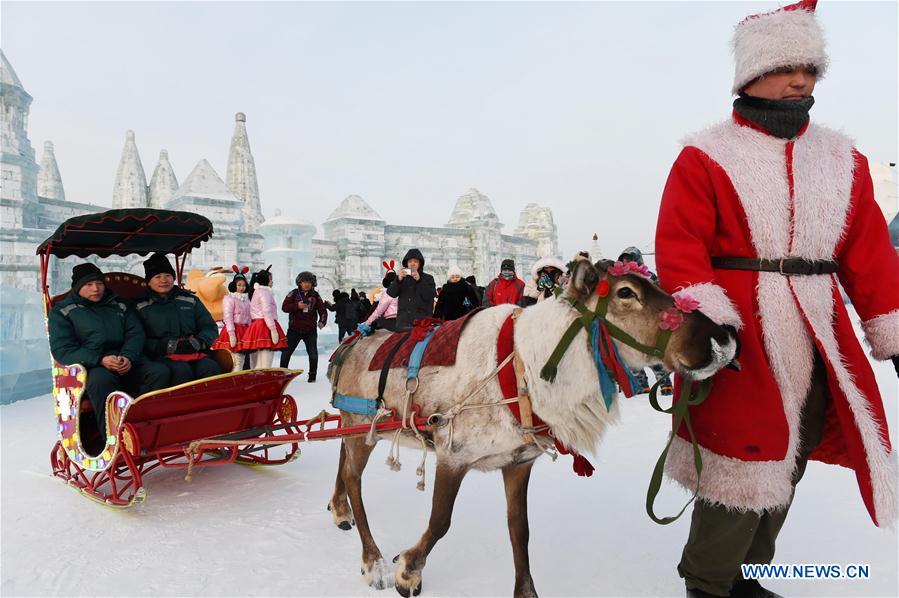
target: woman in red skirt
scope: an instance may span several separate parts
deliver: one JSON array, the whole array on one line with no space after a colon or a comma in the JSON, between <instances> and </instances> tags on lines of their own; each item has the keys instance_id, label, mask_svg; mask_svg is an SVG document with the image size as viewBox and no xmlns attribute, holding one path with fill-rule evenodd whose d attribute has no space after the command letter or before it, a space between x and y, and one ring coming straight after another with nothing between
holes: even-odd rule
<instances>
[{"instance_id":1,"label":"woman in red skirt","mask_svg":"<svg viewBox=\"0 0 899 598\"><path fill-rule=\"evenodd\" d=\"M271 367L274 351L286 348L286 337L277 320L277 307L271 288L273 280L269 267L264 270L254 273L249 284L250 310L251 322L240 345L242 350L249 352L251 369L262 369Z\"/></svg>"},{"instance_id":2,"label":"woman in red skirt","mask_svg":"<svg viewBox=\"0 0 899 598\"><path fill-rule=\"evenodd\" d=\"M225 349L237 354L238 360L238 369L243 369L247 353L242 352L240 345L246 335L247 330L251 322L250 305L246 275L249 269L246 265L240 270L235 264L232 268L236 274L228 285L229 294L222 301L224 325L216 342L212 345L212 349Z\"/></svg>"}]
</instances>

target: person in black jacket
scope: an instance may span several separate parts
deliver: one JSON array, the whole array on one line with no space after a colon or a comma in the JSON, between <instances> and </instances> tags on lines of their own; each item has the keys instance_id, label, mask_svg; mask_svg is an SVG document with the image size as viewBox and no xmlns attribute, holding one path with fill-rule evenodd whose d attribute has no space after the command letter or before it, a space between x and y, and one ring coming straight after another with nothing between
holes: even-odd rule
<instances>
[{"instance_id":1,"label":"person in black jacket","mask_svg":"<svg viewBox=\"0 0 899 598\"><path fill-rule=\"evenodd\" d=\"M433 277L423 271L425 261L421 252L417 249L409 249L402 261L403 269L398 273L397 278L387 289L387 295L398 298L397 317L397 330L409 329L413 326L415 321L433 316L434 301L436 294L436 287Z\"/></svg>"},{"instance_id":2,"label":"person in black jacket","mask_svg":"<svg viewBox=\"0 0 899 598\"><path fill-rule=\"evenodd\" d=\"M338 342L342 341L345 335L352 331L346 324L346 306L350 298L348 294L337 289L332 292L333 303L326 304L326 308L335 313L335 322L338 327Z\"/></svg>"},{"instance_id":3,"label":"person in black jacket","mask_svg":"<svg viewBox=\"0 0 899 598\"><path fill-rule=\"evenodd\" d=\"M448 281L442 286L434 312L435 317L445 320L453 320L463 316L480 304L476 291L467 281L463 279L461 270L453 265L448 272Z\"/></svg>"},{"instance_id":4,"label":"person in black jacket","mask_svg":"<svg viewBox=\"0 0 899 598\"><path fill-rule=\"evenodd\" d=\"M148 290L146 296L137 303L136 308L146 333L144 353L148 358L165 366L171 374L170 383L174 386L198 379L222 374L219 364L208 356L208 351L219 335L218 327L209 312L194 294L175 285L175 271L164 254L155 253L143 263Z\"/></svg>"},{"instance_id":5,"label":"person in black jacket","mask_svg":"<svg viewBox=\"0 0 899 598\"><path fill-rule=\"evenodd\" d=\"M62 365L79 364L87 368L86 396L93 407L99 431L105 430L105 411L107 395L116 390L122 390L136 396L169 386L170 372L161 364L144 359L142 354L146 337L138 315L106 287L103 273L94 264L82 263L73 268L71 291L67 297L54 305L48 316L48 326L51 355Z\"/></svg>"}]
</instances>

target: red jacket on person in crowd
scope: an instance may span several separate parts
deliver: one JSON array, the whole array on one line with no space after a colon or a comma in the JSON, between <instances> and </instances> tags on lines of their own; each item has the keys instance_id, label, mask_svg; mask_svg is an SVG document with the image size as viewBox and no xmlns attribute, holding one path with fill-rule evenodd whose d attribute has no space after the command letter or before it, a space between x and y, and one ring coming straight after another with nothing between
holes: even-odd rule
<instances>
[{"instance_id":1,"label":"red jacket on person in crowd","mask_svg":"<svg viewBox=\"0 0 899 598\"><path fill-rule=\"evenodd\" d=\"M501 276L497 277L490 282L484 293L482 305L487 307L504 304L509 304L520 305L522 301L525 283L516 276L511 279L506 279Z\"/></svg>"}]
</instances>

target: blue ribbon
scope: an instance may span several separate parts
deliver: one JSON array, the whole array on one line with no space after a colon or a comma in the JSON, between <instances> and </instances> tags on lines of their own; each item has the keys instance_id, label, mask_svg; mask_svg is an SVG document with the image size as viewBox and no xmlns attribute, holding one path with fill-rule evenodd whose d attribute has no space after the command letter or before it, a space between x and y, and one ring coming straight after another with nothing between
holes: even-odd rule
<instances>
[{"instance_id":1,"label":"blue ribbon","mask_svg":"<svg viewBox=\"0 0 899 598\"><path fill-rule=\"evenodd\" d=\"M599 347L600 337L600 332L599 321L595 319L591 322L590 333L593 356L598 375L599 383L603 400L607 411L611 410L613 398L617 388L617 384L607 366L602 359ZM623 361L614 342L609 339L615 358L622 367L621 369L625 372L632 389L637 389L637 381L630 369Z\"/></svg>"}]
</instances>

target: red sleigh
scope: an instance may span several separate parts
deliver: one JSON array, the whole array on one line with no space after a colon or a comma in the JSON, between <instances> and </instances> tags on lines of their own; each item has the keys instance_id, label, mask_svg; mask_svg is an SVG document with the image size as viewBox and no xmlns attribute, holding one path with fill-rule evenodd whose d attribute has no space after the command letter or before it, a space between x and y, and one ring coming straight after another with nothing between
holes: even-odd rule
<instances>
[{"instance_id":1,"label":"red sleigh","mask_svg":"<svg viewBox=\"0 0 899 598\"><path fill-rule=\"evenodd\" d=\"M235 360L228 351L213 351L212 356L227 373L135 397L116 391L107 397L105 430L98 430L90 402L82 396L88 373L82 365L52 363L54 404L58 438L50 454L52 473L89 498L112 507L127 507L145 500L144 475L156 468L186 467L189 476L193 468L234 463L274 465L290 462L298 453L298 442L303 439L294 398L284 393L289 382L302 371L277 368L235 372ZM188 253L210 238L213 232L210 220L195 214L162 210L128 209L75 217L62 224L55 233L38 247L45 313L67 293L52 298L47 282L51 256L105 257L160 252L174 254L179 285ZM106 285L122 299L133 300L146 291L143 279L123 272L106 274Z\"/></svg>"}]
</instances>

